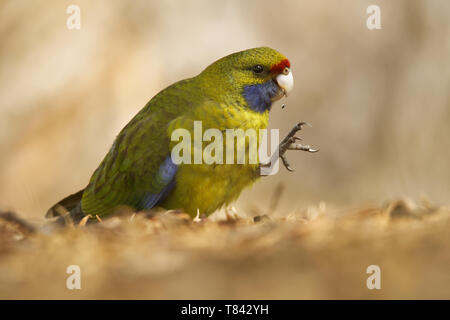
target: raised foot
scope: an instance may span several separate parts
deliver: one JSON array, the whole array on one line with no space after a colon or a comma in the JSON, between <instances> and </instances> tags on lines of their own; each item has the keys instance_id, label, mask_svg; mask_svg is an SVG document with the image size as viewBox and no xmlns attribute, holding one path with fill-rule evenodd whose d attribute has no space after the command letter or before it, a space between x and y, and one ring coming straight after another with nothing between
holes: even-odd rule
<instances>
[{"instance_id":1,"label":"raised foot","mask_svg":"<svg viewBox=\"0 0 450 320\"><path fill-rule=\"evenodd\" d=\"M270 162L266 163L261 163L259 172L261 176L265 176L273 174L272 167L275 162L280 158L281 158L283 164L289 172L295 170L290 166L288 161L286 155L287 150L296 150L305 151L310 153L314 153L319 151L319 149L312 148L308 145L303 145L299 143L296 143L296 141L301 141L302 139L294 135L301 130L303 126L307 126L312 127L309 123L305 122L300 122L294 126L285 138L281 142L279 145L276 153L272 154Z\"/></svg>"},{"instance_id":2,"label":"raised foot","mask_svg":"<svg viewBox=\"0 0 450 320\"><path fill-rule=\"evenodd\" d=\"M312 148L308 145L304 145L300 143L296 143L296 141L302 141L302 139L296 136L295 136L298 131L302 130L303 127L306 126L312 127L312 125L306 122L300 122L295 125L287 135L281 142L279 146L279 156L281 159L283 164L287 170L292 172L294 170L290 165L287 159L286 154L287 150L296 150L305 151L310 153L314 153L319 151L319 149Z\"/></svg>"}]
</instances>

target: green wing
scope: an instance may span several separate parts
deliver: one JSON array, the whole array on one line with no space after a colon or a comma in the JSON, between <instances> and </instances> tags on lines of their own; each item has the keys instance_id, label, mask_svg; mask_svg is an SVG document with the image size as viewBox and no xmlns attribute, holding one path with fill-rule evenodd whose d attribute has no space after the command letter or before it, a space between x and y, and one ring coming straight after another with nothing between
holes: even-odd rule
<instances>
[{"instance_id":1,"label":"green wing","mask_svg":"<svg viewBox=\"0 0 450 320\"><path fill-rule=\"evenodd\" d=\"M194 78L178 82L159 93L125 126L116 138L110 150L92 176L82 198L82 210L86 214L103 216L114 212L118 207L125 206L140 210L154 206L163 197L167 195L173 186L173 176L176 170L170 161L170 138L168 134L168 126L170 122L193 109L202 99Z\"/></svg>"}]
</instances>

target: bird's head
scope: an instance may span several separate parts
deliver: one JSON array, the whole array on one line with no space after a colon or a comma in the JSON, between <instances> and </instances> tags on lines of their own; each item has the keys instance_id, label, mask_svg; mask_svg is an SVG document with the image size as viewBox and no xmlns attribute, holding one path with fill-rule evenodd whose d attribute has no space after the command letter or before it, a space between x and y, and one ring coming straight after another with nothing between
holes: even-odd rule
<instances>
[{"instance_id":1,"label":"bird's head","mask_svg":"<svg viewBox=\"0 0 450 320\"><path fill-rule=\"evenodd\" d=\"M283 55L276 50L266 47L259 47L231 54L213 63L202 72L200 76L205 80L204 84L208 94L220 102L239 102L257 112L264 112L270 109L273 102L280 99L288 94L293 89L293 78L289 60Z\"/></svg>"}]
</instances>

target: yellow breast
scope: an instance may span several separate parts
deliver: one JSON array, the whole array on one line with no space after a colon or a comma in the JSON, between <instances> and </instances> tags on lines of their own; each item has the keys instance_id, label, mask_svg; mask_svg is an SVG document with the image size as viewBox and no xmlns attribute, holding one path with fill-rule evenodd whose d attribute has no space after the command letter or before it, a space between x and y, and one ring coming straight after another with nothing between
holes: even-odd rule
<instances>
[{"instance_id":1,"label":"yellow breast","mask_svg":"<svg viewBox=\"0 0 450 320\"><path fill-rule=\"evenodd\" d=\"M194 138L194 128L193 121L201 121L202 133L209 129L217 129L223 133L223 164L207 164L203 161L199 164L180 164L176 176L176 184L174 189L161 205L168 209L183 209L192 216L196 216L197 210L205 214L210 214L224 205L228 204L237 199L242 190L255 182L259 176L259 159L249 158L252 147L256 149L256 158L259 145L259 129L267 129L268 119L268 112L260 113L248 109L235 106L223 106L212 104L205 104L200 108L196 109L188 116L183 116L172 123L170 131L179 128L187 129ZM240 144L245 146L245 158L243 164L238 164L239 152L238 148ZM211 141L203 141L201 145L204 152L209 144L210 146ZM252 131L256 133L256 147L252 141ZM227 154L232 148L234 152L233 160ZM235 145L231 148L230 143L233 139ZM240 132L228 129L242 129ZM234 163L227 163L227 159L232 161ZM202 158L205 159L205 153ZM198 122L196 124L198 130Z\"/></svg>"}]
</instances>

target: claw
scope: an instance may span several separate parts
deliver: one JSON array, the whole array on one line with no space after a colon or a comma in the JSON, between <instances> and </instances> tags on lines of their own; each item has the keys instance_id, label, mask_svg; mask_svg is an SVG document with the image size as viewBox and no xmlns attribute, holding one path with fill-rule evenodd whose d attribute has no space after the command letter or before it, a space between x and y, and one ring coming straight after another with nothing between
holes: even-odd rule
<instances>
[{"instance_id":1,"label":"claw","mask_svg":"<svg viewBox=\"0 0 450 320\"><path fill-rule=\"evenodd\" d=\"M298 128L298 130L301 130L303 126L306 126L304 125L311 127L313 126L309 123L307 122L299 122L296 126L295 128Z\"/></svg>"},{"instance_id":2,"label":"claw","mask_svg":"<svg viewBox=\"0 0 450 320\"><path fill-rule=\"evenodd\" d=\"M293 144L295 145L291 145L286 149L289 150L297 150L306 151L312 153L318 152L321 149L314 149L309 146L309 145Z\"/></svg>"},{"instance_id":3,"label":"claw","mask_svg":"<svg viewBox=\"0 0 450 320\"><path fill-rule=\"evenodd\" d=\"M294 170L295 169L291 168L285 155L283 154L284 155L280 155L280 159L281 158L283 164L288 171L293 172Z\"/></svg>"}]
</instances>

